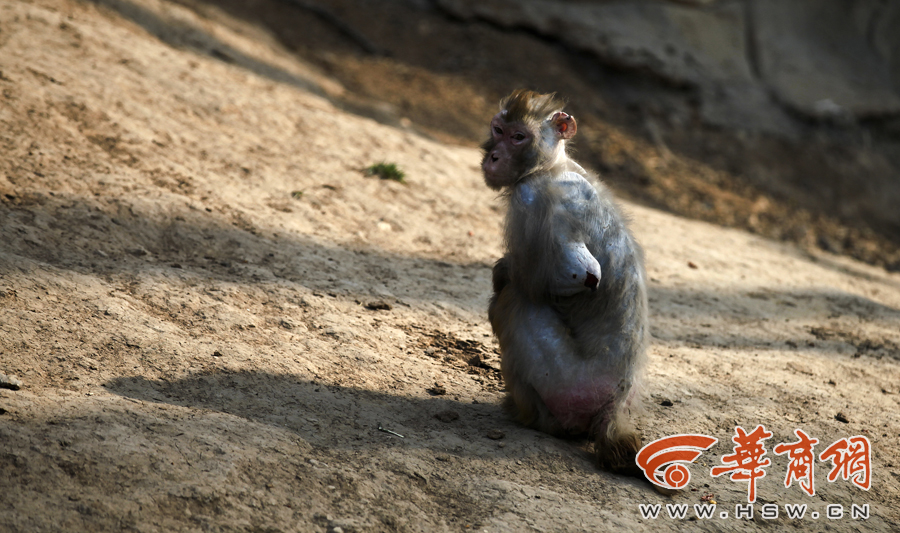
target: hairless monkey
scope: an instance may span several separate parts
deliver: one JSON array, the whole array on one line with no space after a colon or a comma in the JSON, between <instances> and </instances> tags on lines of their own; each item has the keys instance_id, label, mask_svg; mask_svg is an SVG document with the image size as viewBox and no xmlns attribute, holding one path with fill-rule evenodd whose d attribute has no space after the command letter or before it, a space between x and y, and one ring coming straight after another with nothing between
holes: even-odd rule
<instances>
[{"instance_id":1,"label":"hairless monkey","mask_svg":"<svg viewBox=\"0 0 900 533\"><path fill-rule=\"evenodd\" d=\"M598 465L612 471L633 473L636 467L634 459L642 440L630 419L637 402L635 392L644 361L648 334L646 282L642 251L629 229L609 190L593 175L567 156L565 144L577 131L575 118L562 111L563 105L556 97L519 89L501 101L500 112L491 119L491 137L483 144L484 158L482 164L486 185L502 192L508 207L505 222L506 253L493 269L493 295L489 308L489 319L500 344L502 372L508 394L505 405L520 423L557 436L588 435L593 441Z\"/></svg>"}]
</instances>

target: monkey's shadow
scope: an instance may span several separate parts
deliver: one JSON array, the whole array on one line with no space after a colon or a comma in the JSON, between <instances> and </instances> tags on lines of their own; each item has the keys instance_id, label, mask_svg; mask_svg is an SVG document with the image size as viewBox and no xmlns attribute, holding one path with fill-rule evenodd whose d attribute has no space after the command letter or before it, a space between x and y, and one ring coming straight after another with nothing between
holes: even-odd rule
<instances>
[{"instance_id":1,"label":"monkey's shadow","mask_svg":"<svg viewBox=\"0 0 900 533\"><path fill-rule=\"evenodd\" d=\"M337 451L370 451L402 443L405 447L422 448L438 453L493 459L511 458L520 459L545 455L549 448L573 467L592 473L597 473L585 439L563 440L523 427L512 420L498 403L468 403L446 396L420 397L400 395L366 389L325 384L291 375L261 372L221 370L192 375L178 380L150 380L139 376L115 378L103 385L111 392L130 399L226 413L253 422L275 426L295 433L310 444Z\"/></svg>"}]
</instances>

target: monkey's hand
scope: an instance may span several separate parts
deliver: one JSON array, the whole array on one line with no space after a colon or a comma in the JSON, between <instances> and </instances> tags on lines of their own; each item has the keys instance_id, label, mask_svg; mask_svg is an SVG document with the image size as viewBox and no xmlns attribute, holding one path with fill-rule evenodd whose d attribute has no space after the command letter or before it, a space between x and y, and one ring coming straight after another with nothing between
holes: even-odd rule
<instances>
[{"instance_id":1,"label":"monkey's hand","mask_svg":"<svg viewBox=\"0 0 900 533\"><path fill-rule=\"evenodd\" d=\"M571 296L587 290L595 291L599 287L601 272L600 265L583 242L569 242L562 245L557 269L550 284L550 292L556 296Z\"/></svg>"}]
</instances>

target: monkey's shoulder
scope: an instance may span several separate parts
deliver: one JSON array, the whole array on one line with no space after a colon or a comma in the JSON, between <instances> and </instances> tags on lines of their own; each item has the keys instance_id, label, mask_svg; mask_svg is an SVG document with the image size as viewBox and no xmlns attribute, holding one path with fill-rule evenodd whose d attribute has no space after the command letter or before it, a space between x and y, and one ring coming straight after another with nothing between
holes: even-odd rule
<instances>
[{"instance_id":1,"label":"monkey's shoulder","mask_svg":"<svg viewBox=\"0 0 900 533\"><path fill-rule=\"evenodd\" d=\"M568 171L557 174L550 174L537 177L519 184L512 196L513 200L526 206L549 202L565 207L575 207L586 202L591 203L596 202L599 197L598 191L599 183L585 175L575 172Z\"/></svg>"},{"instance_id":2,"label":"monkey's shoulder","mask_svg":"<svg viewBox=\"0 0 900 533\"><path fill-rule=\"evenodd\" d=\"M602 186L590 177L576 172L565 172L548 184L549 197L554 199L554 211L581 218L595 216L598 211L604 210Z\"/></svg>"},{"instance_id":3,"label":"monkey's shoulder","mask_svg":"<svg viewBox=\"0 0 900 533\"><path fill-rule=\"evenodd\" d=\"M564 201L576 202L581 201L596 201L599 196L598 191L599 183L592 179L589 179L589 175L570 171L565 173L559 178L553 181L553 186L558 192L560 198Z\"/></svg>"}]
</instances>

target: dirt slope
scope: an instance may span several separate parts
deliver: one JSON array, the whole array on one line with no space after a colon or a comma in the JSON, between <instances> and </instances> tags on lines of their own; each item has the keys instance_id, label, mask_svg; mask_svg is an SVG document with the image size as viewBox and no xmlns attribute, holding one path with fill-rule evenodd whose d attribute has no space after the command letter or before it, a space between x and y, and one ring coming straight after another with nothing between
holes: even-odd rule
<instances>
[{"instance_id":1,"label":"dirt slope","mask_svg":"<svg viewBox=\"0 0 900 533\"><path fill-rule=\"evenodd\" d=\"M900 275L828 254L807 252L742 233L626 204L648 256L653 339L646 383L645 439L695 431L720 439L694 466L692 488L669 498L652 491L647 483L596 471L582 442L561 441L514 425L502 411L498 359L485 317L491 263L499 256L501 208L481 182L475 149L448 146L341 111L329 101L345 89L283 50L271 36L253 26L221 25L169 2L2 1L0 15L0 372L23 380L21 390L0 390L0 531L552 531L765 530L768 521L641 519L639 503L698 503L710 493L725 512L746 501L746 484L709 476L708 468L731 450L734 427L763 425L775 434L767 446L794 440L793 429L802 428L824 446L844 437L866 435L872 443L872 487L867 493L846 481L826 482L827 463L818 463L816 497L782 486L786 459L777 456L758 489L761 503L804 503L824 514L827 503L846 507L843 520L777 518L778 526L813 531L892 531L900 527L900 394ZM407 172L406 184L366 177L361 169L379 161L395 162ZM221 52L229 61L169 46L158 37L168 31ZM868 521L850 519L853 504L871 504Z\"/></svg>"}]
</instances>

